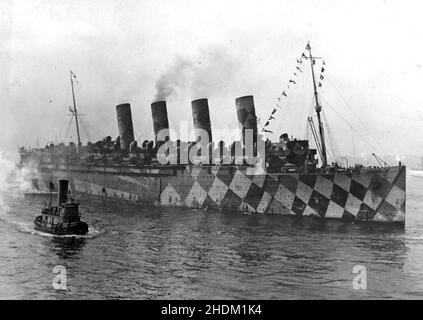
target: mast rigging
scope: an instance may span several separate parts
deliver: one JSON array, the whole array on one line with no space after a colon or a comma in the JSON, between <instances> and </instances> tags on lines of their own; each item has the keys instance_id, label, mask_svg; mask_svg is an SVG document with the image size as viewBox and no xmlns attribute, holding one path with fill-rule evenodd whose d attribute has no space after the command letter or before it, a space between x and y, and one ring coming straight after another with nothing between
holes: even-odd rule
<instances>
[{"instance_id":1,"label":"mast rigging","mask_svg":"<svg viewBox=\"0 0 423 320\"><path fill-rule=\"evenodd\" d=\"M80 146L82 145L81 142L79 128L78 115L76 105L76 101L74 91L73 77L75 77L75 76L72 71L73 70L70 70L71 86L72 89L73 105L74 108L73 113L75 117L77 134L78 144L77 149L79 153Z\"/></svg>"},{"instance_id":2,"label":"mast rigging","mask_svg":"<svg viewBox=\"0 0 423 320\"><path fill-rule=\"evenodd\" d=\"M315 57L312 56L311 49L309 41L305 49L309 51L309 56L311 67L313 84L315 101L316 106L315 107L316 112L318 120L319 130L321 145L321 152L322 160L323 164L322 165L323 167L327 165L327 160L326 147L324 135L324 129L320 113L322 108L319 102L317 88L315 79L314 68L314 62Z\"/></svg>"}]
</instances>

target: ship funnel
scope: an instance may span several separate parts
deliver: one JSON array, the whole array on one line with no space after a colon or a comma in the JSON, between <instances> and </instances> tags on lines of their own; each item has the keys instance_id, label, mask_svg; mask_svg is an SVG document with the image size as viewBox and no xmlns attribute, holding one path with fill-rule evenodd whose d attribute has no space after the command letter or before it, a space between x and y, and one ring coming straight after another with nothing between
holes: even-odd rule
<instances>
[{"instance_id":1,"label":"ship funnel","mask_svg":"<svg viewBox=\"0 0 423 320\"><path fill-rule=\"evenodd\" d=\"M62 204L67 202L68 198L68 194L69 180L59 180L58 200L58 204L59 206Z\"/></svg>"},{"instance_id":2,"label":"ship funnel","mask_svg":"<svg viewBox=\"0 0 423 320\"><path fill-rule=\"evenodd\" d=\"M210 117L209 112L208 99L199 99L191 102L193 119L194 124L195 136L196 142L201 134L201 129L207 132L209 138L208 142L212 142L212 135Z\"/></svg>"},{"instance_id":3,"label":"ship funnel","mask_svg":"<svg viewBox=\"0 0 423 320\"><path fill-rule=\"evenodd\" d=\"M246 129L253 129L253 141L256 142L257 140L257 120L256 116L253 96L249 95L250 96L246 96L240 97L235 100L238 120L240 124L241 128L241 138L244 142L245 132Z\"/></svg>"},{"instance_id":4,"label":"ship funnel","mask_svg":"<svg viewBox=\"0 0 423 320\"><path fill-rule=\"evenodd\" d=\"M153 122L153 126L155 141L156 146L157 144L157 137L159 133L163 130L161 134L161 141L166 135L170 138L168 118L166 103L165 101L156 101L158 102L153 102L151 105L152 116Z\"/></svg>"},{"instance_id":5,"label":"ship funnel","mask_svg":"<svg viewBox=\"0 0 423 320\"><path fill-rule=\"evenodd\" d=\"M132 118L130 105L129 103L125 103L116 106L117 119L118 123L118 127L120 139L121 149L124 150L128 150L131 142L134 141L134 136Z\"/></svg>"}]
</instances>

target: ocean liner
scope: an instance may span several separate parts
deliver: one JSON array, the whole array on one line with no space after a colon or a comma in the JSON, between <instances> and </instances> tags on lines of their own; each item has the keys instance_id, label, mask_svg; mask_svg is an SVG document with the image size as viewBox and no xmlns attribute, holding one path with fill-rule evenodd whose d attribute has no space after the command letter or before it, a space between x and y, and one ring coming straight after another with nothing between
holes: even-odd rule
<instances>
[{"instance_id":1,"label":"ocean liner","mask_svg":"<svg viewBox=\"0 0 423 320\"><path fill-rule=\"evenodd\" d=\"M169 132L169 126L166 101L156 101L151 104L155 141L143 141L141 147L135 142L130 104L121 104L116 106L119 135L114 141L109 137L94 143L88 142L85 146L81 143L74 89L74 75L71 70L70 78L73 98L72 114L75 119L78 143L48 145L44 148L28 149L21 147L19 168L29 168L32 173L29 178L35 188L46 191L55 187L53 181L69 179L71 193L158 206L171 206L224 211L236 211L253 214L276 214L315 217L319 219L339 219L350 222L380 222L404 225L406 201L406 168L400 162L398 166L365 167L358 165L353 167L328 162L323 121L321 114L322 107L319 97L315 74L315 63L318 58L312 55L309 43L298 62L311 69L314 93L316 126L312 118L308 118L316 148L310 148L308 140L289 138L288 134L282 134L277 142L264 141L265 127L259 132L253 96L243 96L235 100L237 116L241 130L241 139L227 146L221 141L215 143L212 138L212 127L210 121L208 99L192 100L192 113L195 130L201 130L207 133L207 156L195 161L184 156L196 147L202 139L191 141L171 141L169 133L162 139L158 138L164 132ZM253 150L263 165L249 164L244 141L247 131L252 132ZM159 150L164 150L167 162L159 161ZM264 153L257 154L260 142L264 144Z\"/></svg>"}]
</instances>

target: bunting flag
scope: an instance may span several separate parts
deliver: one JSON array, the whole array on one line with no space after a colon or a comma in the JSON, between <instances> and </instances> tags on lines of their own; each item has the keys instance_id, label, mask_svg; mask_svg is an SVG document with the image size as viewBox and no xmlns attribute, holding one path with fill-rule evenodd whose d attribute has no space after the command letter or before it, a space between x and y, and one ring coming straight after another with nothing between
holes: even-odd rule
<instances>
[{"instance_id":1,"label":"bunting flag","mask_svg":"<svg viewBox=\"0 0 423 320\"><path fill-rule=\"evenodd\" d=\"M274 133L272 131L268 130L265 129L265 127L269 126L271 122L271 120L275 120L276 119L273 115L277 112L277 108L281 109L280 102L281 101L283 96L287 98L287 90L283 90L280 96L276 98L277 102L264 126L262 129L262 131L270 133ZM303 72L302 68L300 68L299 64L302 64L304 59L308 60L308 58L305 51L303 51L301 57L296 59L297 64L296 69L292 76L288 82L287 85L287 89L290 89L292 84L296 85L296 81L294 79L298 76L298 72ZM310 46L308 43L305 49L309 51L311 50ZM316 63L316 59L312 58L312 64L315 65ZM321 71L322 74L325 70L322 66ZM320 80L323 80L323 75L321 74L320 76ZM319 82L319 87L321 87L323 83ZM322 65L325 65L325 62L323 61Z\"/></svg>"},{"instance_id":2,"label":"bunting flag","mask_svg":"<svg viewBox=\"0 0 423 320\"><path fill-rule=\"evenodd\" d=\"M322 61L322 65L325 65L325 61L323 59Z\"/></svg>"},{"instance_id":3,"label":"bunting flag","mask_svg":"<svg viewBox=\"0 0 423 320\"><path fill-rule=\"evenodd\" d=\"M73 114L74 112L74 111L69 105L69 112Z\"/></svg>"}]
</instances>

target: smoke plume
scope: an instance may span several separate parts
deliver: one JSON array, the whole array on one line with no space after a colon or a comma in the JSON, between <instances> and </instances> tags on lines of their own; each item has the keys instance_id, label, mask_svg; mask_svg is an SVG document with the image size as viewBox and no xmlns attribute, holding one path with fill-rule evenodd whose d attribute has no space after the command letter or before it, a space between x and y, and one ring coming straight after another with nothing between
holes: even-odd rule
<instances>
[{"instance_id":1,"label":"smoke plume","mask_svg":"<svg viewBox=\"0 0 423 320\"><path fill-rule=\"evenodd\" d=\"M240 60L231 50L223 46L215 46L200 50L197 56L192 57L184 56L177 56L165 72L161 75L156 83L156 92L154 101L166 100L170 98L175 97L182 93L188 94L193 98L207 97L214 94L218 94L229 86L233 85L235 77L239 75L242 68Z\"/></svg>"},{"instance_id":2,"label":"smoke plume","mask_svg":"<svg viewBox=\"0 0 423 320\"><path fill-rule=\"evenodd\" d=\"M0 150L0 212L2 213L7 210L7 206L5 205L4 196L6 193L11 196L16 198L22 196L24 191L26 191L31 187L26 178L24 177L28 175L30 169L16 170L16 164L11 160L2 152Z\"/></svg>"},{"instance_id":3,"label":"smoke plume","mask_svg":"<svg viewBox=\"0 0 423 320\"><path fill-rule=\"evenodd\" d=\"M172 64L166 72L162 74L156 83L155 87L156 87L155 101L167 100L170 97L177 94L177 90L186 87L187 82L190 77L194 67L194 63L185 57L177 56L174 60Z\"/></svg>"}]
</instances>

